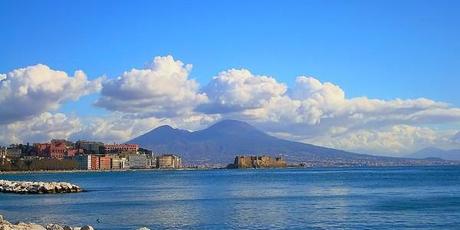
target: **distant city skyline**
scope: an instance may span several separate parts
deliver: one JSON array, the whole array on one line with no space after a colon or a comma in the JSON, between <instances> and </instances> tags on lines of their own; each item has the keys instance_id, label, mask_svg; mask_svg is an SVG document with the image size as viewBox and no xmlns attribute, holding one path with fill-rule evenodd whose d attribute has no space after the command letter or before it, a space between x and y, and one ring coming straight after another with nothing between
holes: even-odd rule
<instances>
[{"instance_id":1,"label":"distant city skyline","mask_svg":"<svg viewBox=\"0 0 460 230\"><path fill-rule=\"evenodd\" d=\"M53 138L79 139L112 142L124 142L166 123L177 128L193 130L202 129L222 119L233 119L245 121L277 137L357 152L395 156L401 156L431 146L449 149L460 148L460 68L459 1L263 1L218 1L135 1L135 4L121 1L68 2L50 1L0 1L0 54L0 145L47 141Z\"/></svg>"}]
</instances>

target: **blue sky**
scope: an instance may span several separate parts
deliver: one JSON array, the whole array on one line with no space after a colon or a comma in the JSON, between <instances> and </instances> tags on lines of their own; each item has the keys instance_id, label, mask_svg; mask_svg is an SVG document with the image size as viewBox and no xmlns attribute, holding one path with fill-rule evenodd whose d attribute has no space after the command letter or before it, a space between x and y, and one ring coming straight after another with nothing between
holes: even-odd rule
<instances>
[{"instance_id":1,"label":"blue sky","mask_svg":"<svg viewBox=\"0 0 460 230\"><path fill-rule=\"evenodd\" d=\"M313 76L323 82L332 82L342 88L348 98L364 96L383 100L425 98L450 104L454 107L460 106L460 94L458 90L460 83L460 1L413 1L398 1L68 1L0 1L0 73L7 73L15 69L42 63L54 69L70 73L82 69L91 80L104 75L112 79L133 68L142 68L156 56L172 55L175 59L194 66L189 78L196 79L201 88L220 72L232 68L247 68L254 74L272 76L278 81L293 87L298 75ZM61 104L57 111L85 116L110 114L110 111L93 105L99 96L93 93L76 101Z\"/></svg>"},{"instance_id":2,"label":"blue sky","mask_svg":"<svg viewBox=\"0 0 460 230\"><path fill-rule=\"evenodd\" d=\"M0 27L4 36L0 36L0 72L6 72L19 67L40 63L71 72L82 68L91 78L105 74L111 78L133 67L141 67L155 56L169 54L195 66L191 75L203 84L220 71L234 67L246 67L259 74L268 74L290 84L296 75L305 74L316 76L322 80L337 83L351 96L365 96L389 99L397 97L406 98L427 97L460 105L460 99L457 88L460 83L460 18L458 1L242 1L79 1L73 2L47 1L0 1Z\"/></svg>"}]
</instances>

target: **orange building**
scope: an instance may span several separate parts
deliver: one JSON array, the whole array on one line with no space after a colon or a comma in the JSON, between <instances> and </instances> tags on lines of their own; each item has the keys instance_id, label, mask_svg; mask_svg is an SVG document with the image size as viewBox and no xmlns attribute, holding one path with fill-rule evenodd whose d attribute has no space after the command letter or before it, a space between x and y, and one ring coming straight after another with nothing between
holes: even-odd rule
<instances>
[{"instance_id":1,"label":"orange building","mask_svg":"<svg viewBox=\"0 0 460 230\"><path fill-rule=\"evenodd\" d=\"M67 144L65 140L53 140L51 141L50 150L50 158L63 159L65 155L67 152Z\"/></svg>"},{"instance_id":2,"label":"orange building","mask_svg":"<svg viewBox=\"0 0 460 230\"><path fill-rule=\"evenodd\" d=\"M99 156L91 155L91 170L99 170L100 168L99 160Z\"/></svg>"},{"instance_id":3,"label":"orange building","mask_svg":"<svg viewBox=\"0 0 460 230\"><path fill-rule=\"evenodd\" d=\"M63 159L67 152L67 146L65 142L66 141L58 140L54 140L50 143L38 143L34 144L35 151L37 155L37 156L51 158L59 159Z\"/></svg>"},{"instance_id":4,"label":"orange building","mask_svg":"<svg viewBox=\"0 0 460 230\"><path fill-rule=\"evenodd\" d=\"M111 157L107 156L103 156L99 157L99 169L102 170L110 170L111 168Z\"/></svg>"},{"instance_id":5,"label":"orange building","mask_svg":"<svg viewBox=\"0 0 460 230\"><path fill-rule=\"evenodd\" d=\"M69 146L67 141L65 140L54 139L49 143L35 143L34 146L34 151L37 156L42 157L58 159L64 159L64 157L70 157L74 156L77 152L78 151L74 149L70 146Z\"/></svg>"}]
</instances>

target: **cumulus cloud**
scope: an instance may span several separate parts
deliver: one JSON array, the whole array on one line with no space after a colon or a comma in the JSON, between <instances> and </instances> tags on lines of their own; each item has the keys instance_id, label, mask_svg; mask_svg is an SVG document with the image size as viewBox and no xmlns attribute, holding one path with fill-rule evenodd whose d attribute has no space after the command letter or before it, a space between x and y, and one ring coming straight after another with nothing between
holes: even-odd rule
<instances>
[{"instance_id":1,"label":"cumulus cloud","mask_svg":"<svg viewBox=\"0 0 460 230\"><path fill-rule=\"evenodd\" d=\"M68 117L67 115L60 113L53 114L48 112L45 112L31 119L24 121L19 121L4 125L0 125L0 144L5 145L13 143L24 143L29 142L31 143L48 141L55 138L61 139L70 137L70 135L81 130L82 129L82 125L80 121L77 117Z\"/></svg>"},{"instance_id":2,"label":"cumulus cloud","mask_svg":"<svg viewBox=\"0 0 460 230\"><path fill-rule=\"evenodd\" d=\"M379 149L386 152L412 151L418 145L447 143L445 137L437 135L439 132L424 127L433 124L445 124L451 122L460 121L459 109L451 107L446 103L438 102L424 98L402 100L402 99L387 100L371 99L364 97L347 98L345 92L338 86L329 82L322 82L312 77L302 76L297 77L295 84L289 89L283 84L270 77L254 75L247 70L230 70L222 72L211 81L204 89L209 98L209 103L198 108L202 111L220 114L225 118L239 119L249 121L266 131L284 138L316 144L324 144L349 150L370 151L375 152ZM332 140L327 143L323 140Z\"/></svg>"},{"instance_id":3,"label":"cumulus cloud","mask_svg":"<svg viewBox=\"0 0 460 230\"><path fill-rule=\"evenodd\" d=\"M36 65L14 70L6 74L0 75L0 108L0 124L5 124L20 120L24 120L51 110L55 110L63 103L70 100L76 100L82 96L96 91L100 89L100 84L99 80L93 81L89 81L83 71L76 71L73 76L68 76L65 72L54 70L45 65L39 64Z\"/></svg>"},{"instance_id":4,"label":"cumulus cloud","mask_svg":"<svg viewBox=\"0 0 460 230\"><path fill-rule=\"evenodd\" d=\"M383 100L364 97L348 98L344 90L334 83L321 81L313 77L299 76L291 87L270 76L255 74L246 69L230 69L219 73L201 89L196 81L190 78L191 66L169 56L154 58L153 62L142 69L132 69L113 79L88 81L83 72L77 71L72 77L61 71L53 70L43 64L16 70L6 74L0 74L0 106L7 109L0 110L0 127L4 130L0 138L14 142L29 139L33 140L48 139L52 136L60 135L77 139L91 139L109 142L123 142L148 131L160 125L167 124L191 130L201 129L218 120L230 118L247 121L265 131L283 138L315 144L368 153L387 153L402 154L427 146L439 146L450 147L460 144L460 134L456 134L460 120L460 109L449 104L424 98ZM95 105L113 112L103 116L79 119L61 114L50 113L68 100L77 100L80 96L100 90L100 96ZM53 124L54 131L44 124ZM5 132L11 132L10 137L6 136ZM27 132L30 128L37 132ZM17 123L20 119L24 123ZM43 133L40 137L40 128ZM432 127L444 127L437 129ZM74 131L68 131L73 127ZM30 137L25 134L31 133Z\"/></svg>"},{"instance_id":5,"label":"cumulus cloud","mask_svg":"<svg viewBox=\"0 0 460 230\"><path fill-rule=\"evenodd\" d=\"M434 113L421 113L428 110L431 111L438 110L445 112L450 109L445 103L441 103L422 98L411 100L403 100L399 99L384 101L386 100L369 99L365 97L358 97L349 99L345 97L345 92L338 86L328 82L323 83L316 79L311 77L301 76L296 79L296 84L291 88L286 91L275 91L261 103L253 103L251 107L247 107L236 115L232 114L231 116L239 116L243 119L252 120L259 123L268 122L303 125L308 126L330 126L343 123L354 124L356 128L362 125L386 125L397 124L403 122L426 122L429 115ZM450 117L454 120L459 118L450 111ZM439 118L441 112L434 115L434 119ZM211 102L215 99L209 94ZM217 110L222 107L216 106L214 110Z\"/></svg>"},{"instance_id":6,"label":"cumulus cloud","mask_svg":"<svg viewBox=\"0 0 460 230\"><path fill-rule=\"evenodd\" d=\"M401 156L419 149L435 145L449 145L449 137L450 133L440 132L439 131L424 127L417 127L406 125L395 125L393 126L385 127L378 129L365 129L347 132L336 135L332 138L327 135L307 140L321 145L353 151L357 152L384 155L397 155Z\"/></svg>"},{"instance_id":7,"label":"cumulus cloud","mask_svg":"<svg viewBox=\"0 0 460 230\"><path fill-rule=\"evenodd\" d=\"M413 122L422 123L430 123L435 124L440 122L441 121L444 123L455 122L460 120L460 108L431 108L433 109L428 109L412 114L411 114L410 118Z\"/></svg>"},{"instance_id":8,"label":"cumulus cloud","mask_svg":"<svg viewBox=\"0 0 460 230\"><path fill-rule=\"evenodd\" d=\"M262 107L268 103L272 98L281 96L285 93L287 89L286 85L277 82L274 78L266 76L261 76L253 75L249 70L243 69L229 69L231 70L221 72L211 80L211 82L202 90L207 94L210 99L209 103L201 106L199 110L208 113L224 113L242 111L248 109L252 109Z\"/></svg>"},{"instance_id":9,"label":"cumulus cloud","mask_svg":"<svg viewBox=\"0 0 460 230\"><path fill-rule=\"evenodd\" d=\"M192 66L186 65L180 61L174 60L172 56L166 56L164 57L155 57L152 63L144 69L133 69L122 74L120 77L104 82L101 93L101 97L96 103L96 105L112 111L116 111L125 113L140 117L172 117L191 112L195 106L207 101L206 95L198 92L199 86L195 80L188 79Z\"/></svg>"},{"instance_id":10,"label":"cumulus cloud","mask_svg":"<svg viewBox=\"0 0 460 230\"><path fill-rule=\"evenodd\" d=\"M384 101L386 100L369 99L365 97L360 97L348 99L345 96L345 92L338 86L328 82L322 83L318 80L311 77L306 77L302 76L297 78L296 83L290 93L291 100L300 101L301 105L298 110L301 117L305 117L308 119L301 119L301 121L315 121L310 123L316 124L320 123L322 119L334 119L344 121L341 119L354 120L359 120L362 122L374 121L384 118L384 120L399 119L409 119L409 117L400 117L403 115L411 115L417 112L429 109L446 108L445 104L432 101L427 99L421 98L413 100L403 100L399 99ZM395 114L395 118L390 116Z\"/></svg>"}]
</instances>

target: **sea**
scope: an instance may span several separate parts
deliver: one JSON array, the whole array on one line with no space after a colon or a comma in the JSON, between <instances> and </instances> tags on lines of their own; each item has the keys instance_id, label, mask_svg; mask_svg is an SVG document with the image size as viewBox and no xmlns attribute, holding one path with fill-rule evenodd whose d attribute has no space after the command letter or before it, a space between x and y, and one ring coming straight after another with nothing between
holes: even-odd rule
<instances>
[{"instance_id":1,"label":"sea","mask_svg":"<svg viewBox=\"0 0 460 230\"><path fill-rule=\"evenodd\" d=\"M24 195L12 194L0 194L0 214L12 222L19 221L42 223L56 223L76 226L91 225L97 229L137 229L141 227L152 229L460 229L460 167L393 167L389 168L351 168L293 169L195 170L98 172L0 174L0 179L40 181L65 181L81 185L87 192L68 194Z\"/></svg>"}]
</instances>

